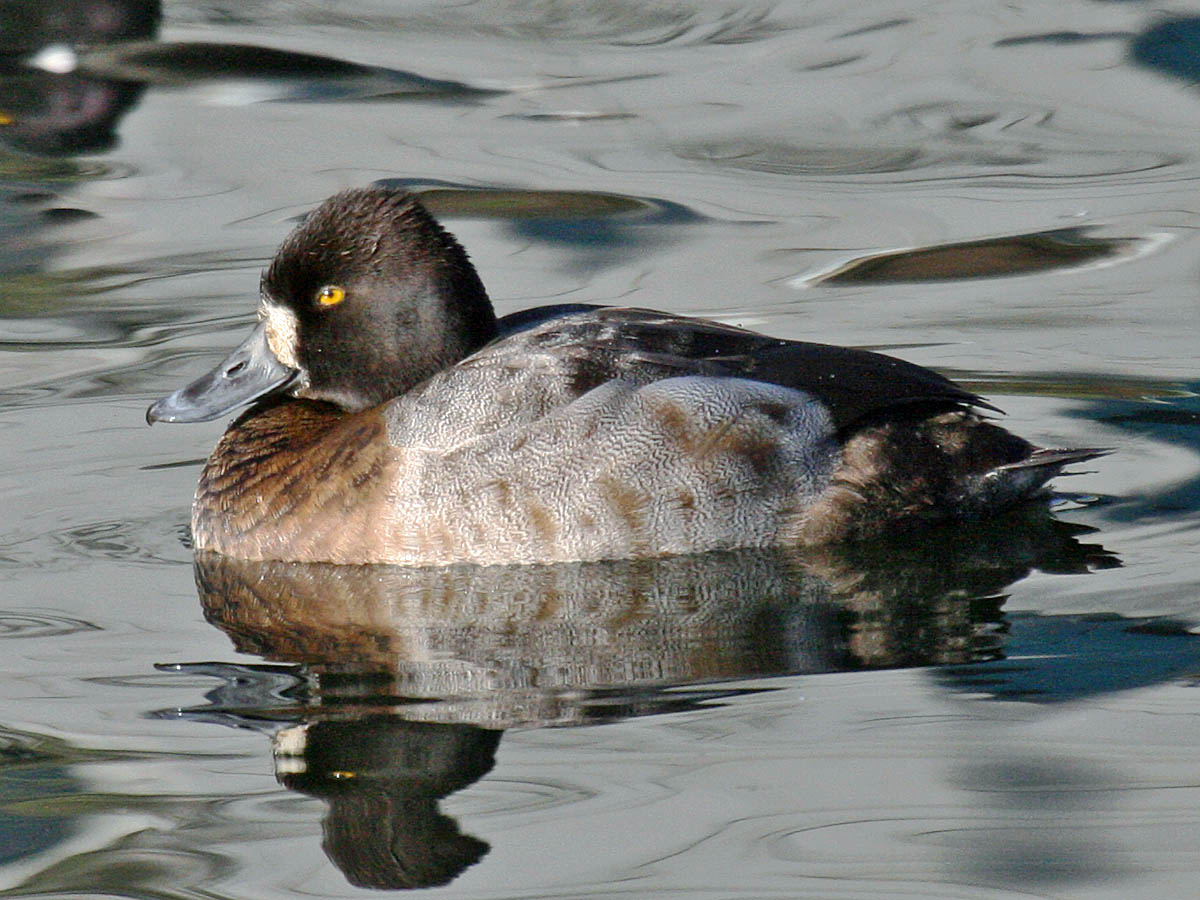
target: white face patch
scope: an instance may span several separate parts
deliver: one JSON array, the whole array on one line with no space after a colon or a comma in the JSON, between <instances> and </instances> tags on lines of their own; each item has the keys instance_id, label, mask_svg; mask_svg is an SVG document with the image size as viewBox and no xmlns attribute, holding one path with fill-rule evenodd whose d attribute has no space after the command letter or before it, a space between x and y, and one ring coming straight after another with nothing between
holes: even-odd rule
<instances>
[{"instance_id":1,"label":"white face patch","mask_svg":"<svg viewBox=\"0 0 1200 900\"><path fill-rule=\"evenodd\" d=\"M285 307L264 301L259 306L259 317L265 324L266 338L269 348L281 364L297 370L302 368L298 359L299 337L299 323L295 313Z\"/></svg>"}]
</instances>

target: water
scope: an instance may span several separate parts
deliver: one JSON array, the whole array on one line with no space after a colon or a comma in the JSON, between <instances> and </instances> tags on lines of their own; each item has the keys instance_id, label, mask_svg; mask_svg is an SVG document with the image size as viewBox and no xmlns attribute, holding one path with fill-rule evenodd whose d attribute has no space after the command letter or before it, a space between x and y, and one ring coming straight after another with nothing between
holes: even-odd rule
<instances>
[{"instance_id":1,"label":"water","mask_svg":"<svg viewBox=\"0 0 1200 900\"><path fill-rule=\"evenodd\" d=\"M1147 3L1070 2L1037 9L987 4L431 3L135 2L7 3L0 89L0 367L0 896L339 897L424 885L453 897L1191 897L1199 874L1196 513L1200 506L1195 351L1198 18L1165 18ZM956 376L1006 409L1011 429L1043 444L1113 447L1116 452L1059 484L1058 524L1022 519L900 547L797 562L773 555L490 573L359 573L192 565L186 510L199 467L223 425L145 428L145 405L215 363L251 321L259 270L296 216L333 191L385 178L419 189L469 249L502 313L549 302L627 303L712 316L785 336L881 348Z\"/></svg>"}]
</instances>

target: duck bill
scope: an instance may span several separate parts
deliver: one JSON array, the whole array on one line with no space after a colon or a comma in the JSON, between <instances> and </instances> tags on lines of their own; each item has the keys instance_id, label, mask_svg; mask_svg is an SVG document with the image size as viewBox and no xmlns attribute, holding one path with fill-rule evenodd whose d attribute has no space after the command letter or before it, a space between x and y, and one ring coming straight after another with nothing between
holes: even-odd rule
<instances>
[{"instance_id":1,"label":"duck bill","mask_svg":"<svg viewBox=\"0 0 1200 900\"><path fill-rule=\"evenodd\" d=\"M244 342L234 350L214 369L185 387L159 400L149 407L146 414L147 422L189 423L209 421L262 397L284 389L298 377L298 371L281 363L268 346L264 324L259 324Z\"/></svg>"}]
</instances>

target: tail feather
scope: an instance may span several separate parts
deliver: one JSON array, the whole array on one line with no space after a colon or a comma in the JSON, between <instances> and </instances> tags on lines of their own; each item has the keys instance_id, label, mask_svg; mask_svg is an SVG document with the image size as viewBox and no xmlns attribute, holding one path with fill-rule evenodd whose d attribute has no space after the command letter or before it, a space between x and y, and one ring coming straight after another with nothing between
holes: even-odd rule
<instances>
[{"instance_id":1,"label":"tail feather","mask_svg":"<svg viewBox=\"0 0 1200 900\"><path fill-rule=\"evenodd\" d=\"M1081 462L1107 455L1114 451L1110 448L1036 448L1027 458L997 466L994 471L998 473L1022 469L1054 469L1057 475L1057 469L1070 464ZM1053 477L1052 473L1046 477Z\"/></svg>"},{"instance_id":2,"label":"tail feather","mask_svg":"<svg viewBox=\"0 0 1200 900\"><path fill-rule=\"evenodd\" d=\"M1062 474L1065 466L1105 455L1112 451L1105 448L1064 449L1060 448L1037 448L1021 459L996 466L974 483L973 490L968 491L969 501L966 505L981 511L996 510L1041 494L1050 480Z\"/></svg>"}]
</instances>

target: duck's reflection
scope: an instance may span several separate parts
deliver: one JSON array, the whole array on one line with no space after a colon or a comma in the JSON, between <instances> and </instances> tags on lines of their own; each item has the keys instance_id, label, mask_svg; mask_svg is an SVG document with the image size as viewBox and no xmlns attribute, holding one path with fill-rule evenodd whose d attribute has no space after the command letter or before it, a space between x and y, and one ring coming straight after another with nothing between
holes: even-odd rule
<instances>
[{"instance_id":1,"label":"duck's reflection","mask_svg":"<svg viewBox=\"0 0 1200 900\"><path fill-rule=\"evenodd\" d=\"M119 121L138 103L147 87L177 87L208 83L219 85L214 93L225 102L337 102L427 99L448 102L474 102L497 92L457 81L432 78L408 71L361 65L337 58L259 45L203 42L159 42L156 37L162 17L161 0L5 0L0 5L0 145L34 157L61 157L104 152L116 145Z\"/></svg>"},{"instance_id":2,"label":"duck's reflection","mask_svg":"<svg viewBox=\"0 0 1200 900\"><path fill-rule=\"evenodd\" d=\"M579 724L684 708L752 689L745 679L870 667L974 662L1001 655L1001 590L1033 569L1076 572L1116 564L1102 548L1078 540L1079 530L1039 513L924 537L920 542L798 556L772 551L746 551L664 559L545 566L420 569L253 563L203 553L195 559L196 578L206 617L230 635L239 650L296 667L206 665L175 667L225 676L227 684L184 715L274 731L276 770L281 783L327 801L324 850L354 885L389 888L443 885L486 853L487 843L465 834L437 808L439 799L488 773L503 728Z\"/></svg>"},{"instance_id":3,"label":"duck's reflection","mask_svg":"<svg viewBox=\"0 0 1200 900\"><path fill-rule=\"evenodd\" d=\"M75 71L75 48L103 46L154 37L162 15L160 0L60 0L48 3L43 0L7 0L0 8L0 142L16 151L37 156L56 157L102 152L115 145L118 122L140 99L144 86L128 78L93 76Z\"/></svg>"},{"instance_id":4,"label":"duck's reflection","mask_svg":"<svg viewBox=\"0 0 1200 900\"><path fill-rule=\"evenodd\" d=\"M490 771L502 732L466 725L421 723L379 714L355 719L315 721L285 729L275 736L276 775L284 786L326 800L329 811L323 823L325 852L352 884L362 887L394 889L444 885L487 853L488 843L460 831L457 822L437 809L440 798L469 785Z\"/></svg>"}]
</instances>

